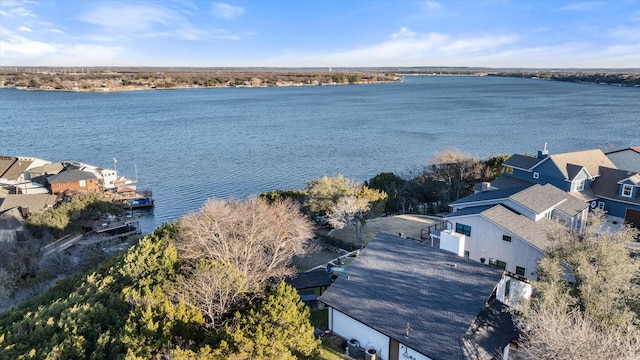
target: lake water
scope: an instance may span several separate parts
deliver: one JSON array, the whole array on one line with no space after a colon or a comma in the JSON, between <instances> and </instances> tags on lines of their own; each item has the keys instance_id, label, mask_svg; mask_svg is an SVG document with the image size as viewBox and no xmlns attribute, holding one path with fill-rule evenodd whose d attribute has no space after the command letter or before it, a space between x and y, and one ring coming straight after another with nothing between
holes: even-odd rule
<instances>
[{"instance_id":1,"label":"lake water","mask_svg":"<svg viewBox=\"0 0 640 360\"><path fill-rule=\"evenodd\" d=\"M364 85L304 87L196 89L102 93L44 92L0 89L0 155L32 156L52 161L72 159L104 167L113 167L113 157L118 159L118 172L134 178L136 167L141 185L153 188L156 207L142 225L145 232L198 208L210 197L241 198L275 189L304 188L306 181L319 177L340 175L364 182L380 172L404 173L423 167L436 151L454 147L481 158L497 154L534 153L547 142L551 154L596 148L611 149L640 145L640 89L511 78L485 77L407 77L403 83Z\"/></svg>"}]
</instances>

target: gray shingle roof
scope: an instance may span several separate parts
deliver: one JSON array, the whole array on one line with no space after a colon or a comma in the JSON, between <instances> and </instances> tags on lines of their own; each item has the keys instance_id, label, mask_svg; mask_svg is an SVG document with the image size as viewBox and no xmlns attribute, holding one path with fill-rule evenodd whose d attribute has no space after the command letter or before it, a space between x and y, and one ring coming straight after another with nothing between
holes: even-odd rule
<instances>
[{"instance_id":1,"label":"gray shingle roof","mask_svg":"<svg viewBox=\"0 0 640 360\"><path fill-rule=\"evenodd\" d=\"M64 170L59 173L55 175L48 177L49 183L62 182L83 180L96 179L98 178L93 173L77 170Z\"/></svg>"},{"instance_id":2,"label":"gray shingle roof","mask_svg":"<svg viewBox=\"0 0 640 360\"><path fill-rule=\"evenodd\" d=\"M465 335L464 338L464 345L465 357L469 359L486 359L501 358L501 353L504 346L517 336L519 332L513 321L512 314L508 311L508 307L499 301L494 299L485 306Z\"/></svg>"},{"instance_id":3,"label":"gray shingle roof","mask_svg":"<svg viewBox=\"0 0 640 360\"><path fill-rule=\"evenodd\" d=\"M535 183L533 182L521 179L511 176L503 174L501 175L491 183L491 186L500 189L518 187L532 186Z\"/></svg>"},{"instance_id":4,"label":"gray shingle roof","mask_svg":"<svg viewBox=\"0 0 640 360\"><path fill-rule=\"evenodd\" d=\"M525 216L520 215L504 206L500 205L496 205L490 209L482 212L483 216L494 223L535 246L541 250L543 250L550 245L547 234L555 225L554 221L544 218L537 221L533 221Z\"/></svg>"},{"instance_id":5,"label":"gray shingle roof","mask_svg":"<svg viewBox=\"0 0 640 360\"><path fill-rule=\"evenodd\" d=\"M452 253L428 247L407 239L384 233L379 233L335 282L318 300L360 322L400 342L433 359L463 359L463 337L480 312L501 279L502 272L495 268L460 257ZM407 324L411 329L407 337Z\"/></svg>"},{"instance_id":6,"label":"gray shingle roof","mask_svg":"<svg viewBox=\"0 0 640 360\"><path fill-rule=\"evenodd\" d=\"M618 182L636 175L636 173L624 170L602 167L599 169L600 173L600 177L591 184L591 189L597 196L621 201L629 203L640 204L640 198L621 197L620 192L620 186Z\"/></svg>"},{"instance_id":7,"label":"gray shingle roof","mask_svg":"<svg viewBox=\"0 0 640 360\"><path fill-rule=\"evenodd\" d=\"M511 167L525 170L529 170L539 163L544 160L536 157L526 156L524 155L514 154L509 158L503 162L503 165Z\"/></svg>"},{"instance_id":8,"label":"gray shingle roof","mask_svg":"<svg viewBox=\"0 0 640 360\"><path fill-rule=\"evenodd\" d=\"M461 204L483 201L491 200L506 199L530 186L524 186L492 190L476 193L450 203L451 206Z\"/></svg>"},{"instance_id":9,"label":"gray shingle roof","mask_svg":"<svg viewBox=\"0 0 640 360\"><path fill-rule=\"evenodd\" d=\"M294 277L285 279L285 282L292 286L298 290L331 285L332 281L331 277L324 268L319 269L307 272L303 272L299 273Z\"/></svg>"},{"instance_id":10,"label":"gray shingle roof","mask_svg":"<svg viewBox=\"0 0 640 360\"><path fill-rule=\"evenodd\" d=\"M510 199L532 210L537 214L539 214L566 201L575 201L575 198L570 195L566 192L550 184L542 185L536 184L512 195ZM581 209L585 208L588 204L584 204Z\"/></svg>"}]
</instances>

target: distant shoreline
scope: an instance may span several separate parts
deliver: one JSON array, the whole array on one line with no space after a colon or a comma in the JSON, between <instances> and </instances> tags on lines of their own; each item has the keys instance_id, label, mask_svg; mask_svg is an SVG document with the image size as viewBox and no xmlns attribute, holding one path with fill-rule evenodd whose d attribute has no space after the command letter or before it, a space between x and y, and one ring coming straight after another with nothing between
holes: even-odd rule
<instances>
[{"instance_id":1,"label":"distant shoreline","mask_svg":"<svg viewBox=\"0 0 640 360\"><path fill-rule=\"evenodd\" d=\"M122 69L117 71L102 69L83 69L79 72L69 72L65 69L48 69L14 68L12 69L0 69L0 88L15 88L20 90L111 93L128 91L215 88L253 88L309 86L355 85L403 82L403 77L420 76L485 76L514 77L541 80L550 80L591 84L608 85L640 88L640 69L583 71L579 70L516 70L506 69L500 70L477 68L408 68L377 70L370 69L352 70L346 69L338 71L287 69L260 70L250 69Z\"/></svg>"}]
</instances>

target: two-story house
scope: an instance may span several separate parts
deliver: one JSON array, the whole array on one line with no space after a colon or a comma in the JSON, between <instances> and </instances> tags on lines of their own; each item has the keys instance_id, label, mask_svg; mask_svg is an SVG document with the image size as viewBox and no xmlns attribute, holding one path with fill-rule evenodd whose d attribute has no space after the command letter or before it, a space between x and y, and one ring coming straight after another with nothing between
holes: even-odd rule
<instances>
[{"instance_id":1,"label":"two-story house","mask_svg":"<svg viewBox=\"0 0 640 360\"><path fill-rule=\"evenodd\" d=\"M440 248L450 251L467 258L501 268L529 279L536 279L537 261L542 257L544 250L549 244L547 233L559 222L571 229L581 231L588 213L588 204L549 184L543 185L533 184L531 185L486 191L477 193L451 203L453 212L444 217L448 228L440 233Z\"/></svg>"},{"instance_id":2,"label":"two-story house","mask_svg":"<svg viewBox=\"0 0 640 360\"><path fill-rule=\"evenodd\" d=\"M101 190L98 183L97 178L93 173L79 170L72 169L70 170L64 170L57 174L49 177L48 181L51 187L51 192L56 195L71 192L100 192Z\"/></svg>"},{"instance_id":3,"label":"two-story house","mask_svg":"<svg viewBox=\"0 0 640 360\"><path fill-rule=\"evenodd\" d=\"M629 223L640 225L640 195L637 190L639 185L640 173L635 167L640 166L640 158L635 148L606 154L598 149L550 155L545 145L544 149L535 157L514 154L503 163L506 174L491 184L491 188L505 188L515 181L525 181L541 184L551 184L581 199L589 204L592 210L598 208L611 217L623 219ZM628 169L621 170L617 167L614 160Z\"/></svg>"}]
</instances>

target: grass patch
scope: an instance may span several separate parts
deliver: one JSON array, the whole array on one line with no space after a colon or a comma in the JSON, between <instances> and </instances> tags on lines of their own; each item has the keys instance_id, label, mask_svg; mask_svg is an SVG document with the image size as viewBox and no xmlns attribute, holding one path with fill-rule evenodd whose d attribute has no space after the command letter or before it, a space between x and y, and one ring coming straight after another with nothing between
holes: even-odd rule
<instances>
[{"instance_id":1,"label":"grass patch","mask_svg":"<svg viewBox=\"0 0 640 360\"><path fill-rule=\"evenodd\" d=\"M344 349L339 350L335 348L331 342L323 340L320 348L320 352L317 359L322 360L339 360L350 359L344 355Z\"/></svg>"},{"instance_id":2,"label":"grass patch","mask_svg":"<svg viewBox=\"0 0 640 360\"><path fill-rule=\"evenodd\" d=\"M310 315L310 319L311 325L315 327L315 328L326 329L328 328L328 310L326 307L325 309L317 310L311 312Z\"/></svg>"}]
</instances>

